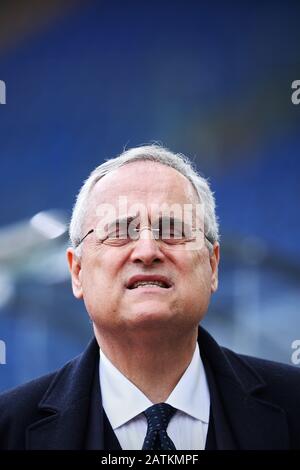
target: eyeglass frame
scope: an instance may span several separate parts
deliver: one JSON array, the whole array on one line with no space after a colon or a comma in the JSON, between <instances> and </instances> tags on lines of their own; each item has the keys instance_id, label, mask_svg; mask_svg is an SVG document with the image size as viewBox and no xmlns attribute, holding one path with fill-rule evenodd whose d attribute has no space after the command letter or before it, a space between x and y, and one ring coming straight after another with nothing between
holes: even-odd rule
<instances>
[{"instance_id":1,"label":"eyeglass frame","mask_svg":"<svg viewBox=\"0 0 300 470\"><path fill-rule=\"evenodd\" d=\"M90 229L84 236L76 245L76 249L78 248L88 235L95 232L95 229ZM139 233L143 230L148 229L146 230L151 230L152 234L155 231L161 230L159 228L143 227L141 229L135 228L134 230ZM197 230L201 230L208 242L213 246L214 244L213 240L208 236L205 233L205 232L200 229ZM98 241L104 244L105 244L106 239ZM135 241L137 240L132 239L129 241ZM159 240L157 239L153 238L156 240Z\"/></svg>"}]
</instances>

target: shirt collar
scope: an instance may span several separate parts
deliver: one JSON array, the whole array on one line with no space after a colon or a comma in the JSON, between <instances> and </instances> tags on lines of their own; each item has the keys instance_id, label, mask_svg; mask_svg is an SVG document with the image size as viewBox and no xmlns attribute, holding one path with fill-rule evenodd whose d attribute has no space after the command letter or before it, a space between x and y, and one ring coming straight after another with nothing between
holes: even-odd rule
<instances>
[{"instance_id":1,"label":"shirt collar","mask_svg":"<svg viewBox=\"0 0 300 470\"><path fill-rule=\"evenodd\" d=\"M193 417L206 423L209 423L210 399L209 390L204 367L201 359L199 346L197 342L192 360L188 367L166 401L169 404L175 408Z\"/></svg>"},{"instance_id":2,"label":"shirt collar","mask_svg":"<svg viewBox=\"0 0 300 470\"><path fill-rule=\"evenodd\" d=\"M99 369L102 399L103 407L110 422L113 429L117 428L131 420L153 404L142 392L116 368L100 349L100 358ZM171 393L166 402L175 408L189 415L206 423L209 421L209 412L210 404L209 391L204 368L200 354L199 346L197 342L191 362L176 386Z\"/></svg>"}]
</instances>

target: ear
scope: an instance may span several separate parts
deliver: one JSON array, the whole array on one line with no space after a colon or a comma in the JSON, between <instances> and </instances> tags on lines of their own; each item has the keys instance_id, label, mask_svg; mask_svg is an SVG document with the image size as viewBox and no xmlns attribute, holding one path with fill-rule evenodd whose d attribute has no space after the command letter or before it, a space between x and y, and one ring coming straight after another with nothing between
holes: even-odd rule
<instances>
[{"instance_id":1,"label":"ear","mask_svg":"<svg viewBox=\"0 0 300 470\"><path fill-rule=\"evenodd\" d=\"M216 292L216 291L218 287L218 268L220 257L220 246L216 241L213 247L213 251L210 255L210 263L212 271L211 284L211 291L212 293Z\"/></svg>"},{"instance_id":2,"label":"ear","mask_svg":"<svg viewBox=\"0 0 300 470\"><path fill-rule=\"evenodd\" d=\"M72 248L68 248L67 251L67 257L70 273L71 274L72 286L73 293L76 298L79 299L83 298L82 284L81 279L81 263L80 259L75 253L74 249Z\"/></svg>"}]
</instances>

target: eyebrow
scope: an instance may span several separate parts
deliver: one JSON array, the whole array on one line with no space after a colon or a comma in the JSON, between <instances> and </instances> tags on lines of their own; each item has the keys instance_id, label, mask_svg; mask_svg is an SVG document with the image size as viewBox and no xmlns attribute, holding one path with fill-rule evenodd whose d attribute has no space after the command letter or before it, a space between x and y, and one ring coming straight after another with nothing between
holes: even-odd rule
<instances>
[{"instance_id":1,"label":"eyebrow","mask_svg":"<svg viewBox=\"0 0 300 470\"><path fill-rule=\"evenodd\" d=\"M139 217L139 214L135 214L137 215L119 217L116 219L112 220L108 222L108 227L110 227L116 224L129 224L134 221ZM175 217L164 216L160 216L156 219L154 219L151 223L150 221L151 224L159 222L159 223L164 222L173 223L177 224L176 223L180 224L184 223L184 219L180 219Z\"/></svg>"},{"instance_id":2,"label":"eyebrow","mask_svg":"<svg viewBox=\"0 0 300 470\"><path fill-rule=\"evenodd\" d=\"M184 219L179 219L175 217L163 216L159 216L158 218L154 220L154 224L155 223L159 222L160 223L165 221L169 223L176 224L176 223L181 224L185 223L184 222Z\"/></svg>"},{"instance_id":3,"label":"eyebrow","mask_svg":"<svg viewBox=\"0 0 300 470\"><path fill-rule=\"evenodd\" d=\"M127 225L134 221L139 216L137 215L133 216L126 216L120 217L116 219L112 220L107 224L109 228L117 224L127 224Z\"/></svg>"}]
</instances>

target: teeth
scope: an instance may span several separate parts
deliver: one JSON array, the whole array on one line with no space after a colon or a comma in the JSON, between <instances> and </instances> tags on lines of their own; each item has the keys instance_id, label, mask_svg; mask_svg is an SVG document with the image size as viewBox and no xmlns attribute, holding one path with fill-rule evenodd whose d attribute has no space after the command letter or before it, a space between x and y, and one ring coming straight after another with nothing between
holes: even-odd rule
<instances>
[{"instance_id":1,"label":"teeth","mask_svg":"<svg viewBox=\"0 0 300 470\"><path fill-rule=\"evenodd\" d=\"M156 285L163 288L166 288L165 284L159 281L137 281L139 282L135 282L131 287L132 289L136 288L140 286L152 285Z\"/></svg>"}]
</instances>

